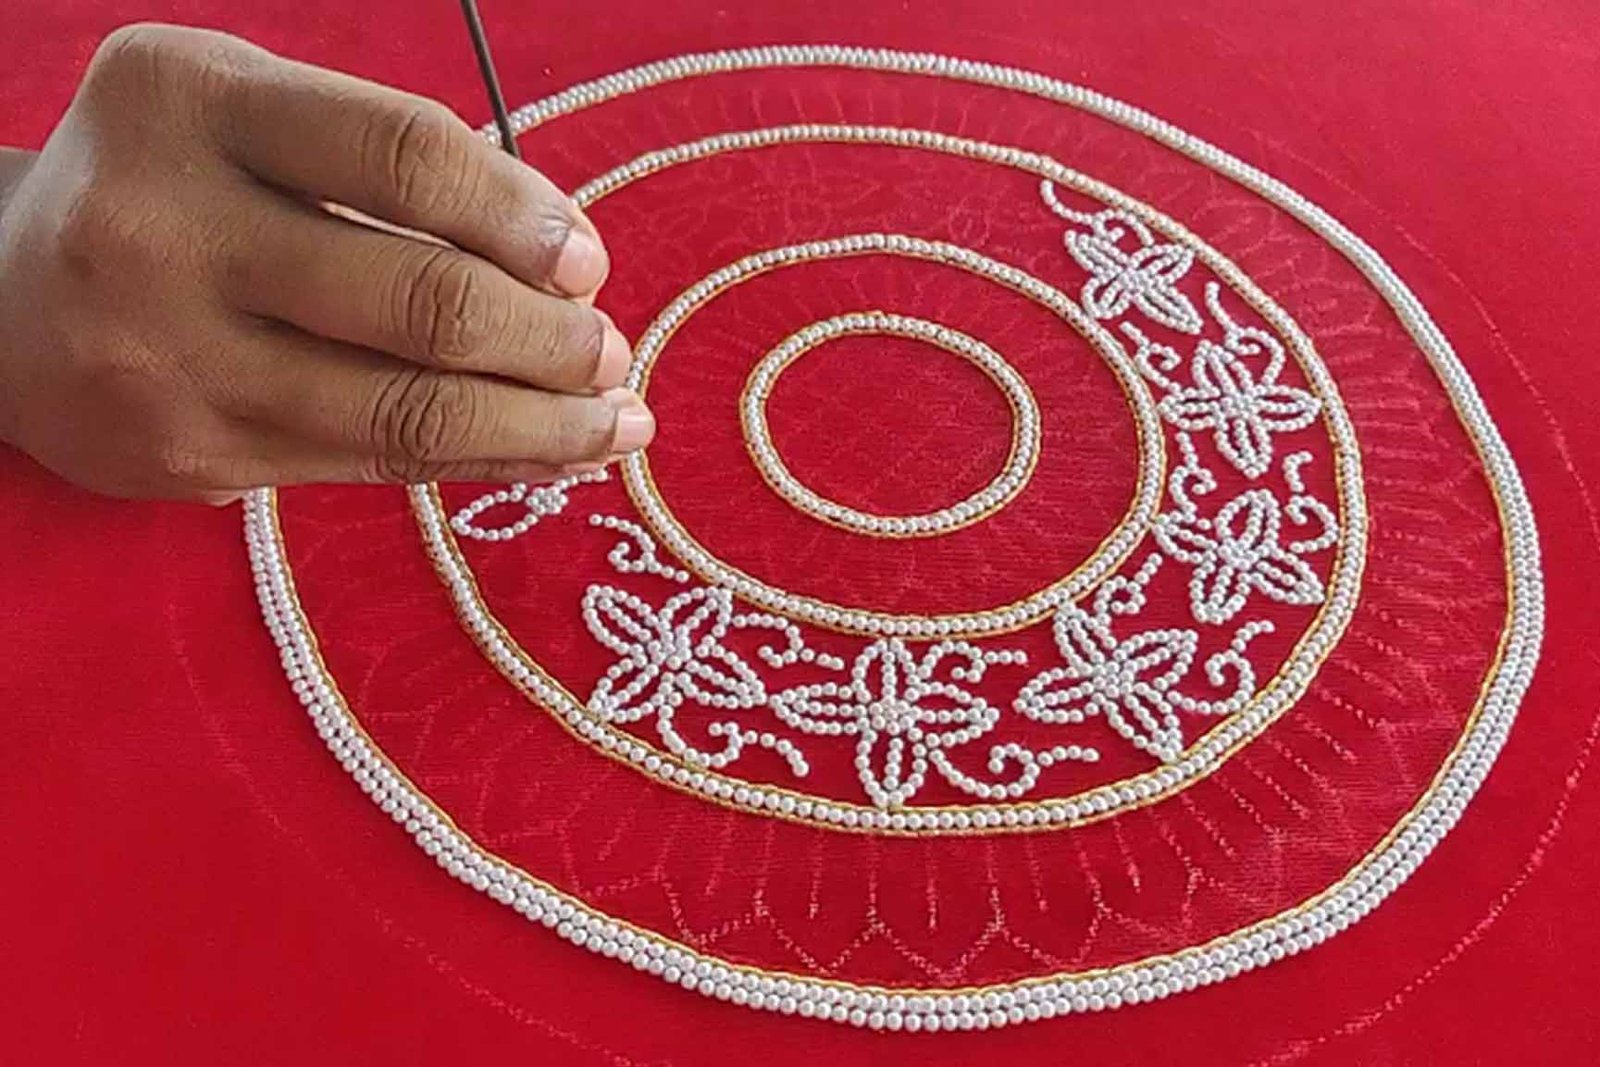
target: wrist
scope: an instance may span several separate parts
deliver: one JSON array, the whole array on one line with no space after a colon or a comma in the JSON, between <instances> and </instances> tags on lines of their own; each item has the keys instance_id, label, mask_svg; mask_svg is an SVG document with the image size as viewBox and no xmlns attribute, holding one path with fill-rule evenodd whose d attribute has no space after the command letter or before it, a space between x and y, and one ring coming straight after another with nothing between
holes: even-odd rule
<instances>
[{"instance_id":1,"label":"wrist","mask_svg":"<svg viewBox=\"0 0 1600 1067\"><path fill-rule=\"evenodd\" d=\"M13 192L31 167L33 162L37 157L37 153L14 148L0 147L0 220L3 220L4 212Z\"/></svg>"}]
</instances>

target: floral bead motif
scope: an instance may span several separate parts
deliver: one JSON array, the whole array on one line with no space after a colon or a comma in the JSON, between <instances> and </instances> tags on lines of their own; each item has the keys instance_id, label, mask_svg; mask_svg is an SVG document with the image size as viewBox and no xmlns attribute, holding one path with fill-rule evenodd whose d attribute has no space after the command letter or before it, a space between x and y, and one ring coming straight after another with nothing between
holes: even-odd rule
<instances>
[{"instance_id":1,"label":"floral bead motif","mask_svg":"<svg viewBox=\"0 0 1600 1067\"><path fill-rule=\"evenodd\" d=\"M1301 430L1311 425L1321 412L1321 401L1310 392L1278 382L1286 357L1281 341L1259 328L1241 326L1222 308L1219 286L1213 282L1206 286L1206 304L1225 331L1223 344L1200 340L1190 363L1191 384L1183 384L1170 376L1184 361L1173 348L1153 342L1136 326L1126 322L1120 328L1136 346L1135 361L1145 376L1168 393L1157 405L1163 417L1182 432L1212 432L1218 451L1239 471L1253 480L1267 473L1273 462L1273 435ZM1264 356L1265 362L1258 371L1252 366Z\"/></svg>"},{"instance_id":2,"label":"floral bead motif","mask_svg":"<svg viewBox=\"0 0 1600 1067\"><path fill-rule=\"evenodd\" d=\"M952 646L939 646L918 660L899 638L873 642L856 657L847 683L826 683L796 688L774 696L772 706L779 719L806 734L856 737L856 771L869 798L880 808L897 807L909 801L926 781L931 755L969 743L990 732L998 720L999 710L956 683L937 680L937 670Z\"/></svg>"},{"instance_id":3,"label":"floral bead motif","mask_svg":"<svg viewBox=\"0 0 1600 1067\"><path fill-rule=\"evenodd\" d=\"M1179 508L1158 518L1152 530L1156 540L1169 557L1193 567L1189 587L1191 612L1198 622L1221 625L1234 619L1255 593L1284 604L1305 606L1324 602L1324 584L1304 557L1331 547L1339 537L1338 521L1329 507L1306 492L1299 471L1310 455L1298 452L1284 462L1285 477L1293 493L1285 507L1268 488L1252 488L1235 496L1211 517L1203 516L1193 497L1214 491L1216 478L1201 466L1187 435L1180 435L1179 446L1186 460L1172 474L1170 493ZM1318 527L1315 537L1282 543L1286 517L1290 525Z\"/></svg>"},{"instance_id":4,"label":"floral bead motif","mask_svg":"<svg viewBox=\"0 0 1600 1067\"><path fill-rule=\"evenodd\" d=\"M1092 612L1076 605L1065 605L1056 615L1053 637L1066 665L1041 672L1021 689L1014 706L1019 713L1040 723L1079 724L1098 714L1131 745L1167 763L1177 761L1186 746L1180 710L1213 715L1231 713L1243 707L1255 690L1255 675L1244 653L1249 640L1272 629L1268 623L1253 623L1242 629L1228 650L1209 658L1204 672L1213 684L1222 685L1224 668L1231 668L1239 675L1233 694L1223 701L1203 701L1185 695L1178 687L1192 669L1199 641L1196 631L1176 628L1144 630L1119 638L1114 631L1114 617L1139 615L1146 603L1145 587L1161 565L1161 556L1152 556L1133 579L1115 578L1100 589Z\"/></svg>"},{"instance_id":5,"label":"floral bead motif","mask_svg":"<svg viewBox=\"0 0 1600 1067\"><path fill-rule=\"evenodd\" d=\"M1089 232L1067 231L1063 243L1078 264L1092 276L1082 285L1081 301L1086 311L1099 320L1120 317L1132 306L1154 322L1185 333L1198 334L1203 326L1200 314L1177 286L1194 264L1194 251L1179 244L1157 242L1147 226L1134 216L1116 208L1092 213L1076 212L1061 203L1050 180L1041 182L1041 196L1058 216L1087 227Z\"/></svg>"}]
</instances>

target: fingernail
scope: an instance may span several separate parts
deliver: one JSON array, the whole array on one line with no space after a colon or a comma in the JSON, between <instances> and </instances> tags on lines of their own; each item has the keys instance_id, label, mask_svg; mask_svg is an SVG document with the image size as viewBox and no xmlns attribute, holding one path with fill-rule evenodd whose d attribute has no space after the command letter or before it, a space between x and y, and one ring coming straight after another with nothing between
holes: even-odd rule
<instances>
[{"instance_id":1,"label":"fingernail","mask_svg":"<svg viewBox=\"0 0 1600 1067\"><path fill-rule=\"evenodd\" d=\"M597 239L581 227L573 226L567 233L551 277L552 284L567 295L577 296L589 293L598 287L605 278L608 267L608 257Z\"/></svg>"},{"instance_id":2,"label":"fingernail","mask_svg":"<svg viewBox=\"0 0 1600 1067\"><path fill-rule=\"evenodd\" d=\"M616 410L615 433L611 449L616 453L629 453L639 450L649 443L654 436L656 427L655 419L637 395L628 389L614 388L601 395Z\"/></svg>"},{"instance_id":3,"label":"fingernail","mask_svg":"<svg viewBox=\"0 0 1600 1067\"><path fill-rule=\"evenodd\" d=\"M626 339L603 312L597 312L605 324L603 339L595 376L594 388L603 391L619 386L625 381L632 362L631 349Z\"/></svg>"}]
</instances>

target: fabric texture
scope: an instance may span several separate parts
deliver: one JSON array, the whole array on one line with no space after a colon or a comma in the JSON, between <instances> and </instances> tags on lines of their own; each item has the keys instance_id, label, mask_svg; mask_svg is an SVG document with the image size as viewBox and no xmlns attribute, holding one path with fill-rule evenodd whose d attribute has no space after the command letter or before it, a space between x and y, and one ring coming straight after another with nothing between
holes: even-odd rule
<instances>
[{"instance_id":1,"label":"fabric texture","mask_svg":"<svg viewBox=\"0 0 1600 1067\"><path fill-rule=\"evenodd\" d=\"M1508 745L1460 824L1408 883L1359 925L1303 956L1163 1002L978 1034L884 1035L751 1011L695 996L571 946L438 873L330 760L286 683L254 598L236 511L98 501L9 454L0 459L5 704L20 741L5 750L4 1011L19 1062L433 1062L496 1053L561 1063L932 1062L1182 1059L1203 1064L1583 1063L1594 1055L1592 861L1593 603L1596 378L1578 347L1598 147L1583 108L1597 87L1577 5L1525 5L1497 14L1437 1L1310 13L1222 3L1063 11L1051 5L835 5L486 6L507 95L522 103L584 79L678 53L774 42L851 43L944 53L1040 70L1138 104L1283 179L1370 242L1412 288L1452 341L1516 459L1540 526L1548 599L1544 654ZM1159 207L1236 261L1316 343L1355 429L1371 520L1360 603L1303 700L1209 776L1170 799L1068 831L944 836L861 835L716 805L605 756L506 683L466 638L426 554L402 490L286 490L280 508L289 560L323 656L373 740L477 842L590 905L722 960L848 982L957 988L1100 966L1196 944L1296 903L1348 869L1420 795L1464 726L1508 608L1495 501L1467 432L1390 311L1327 243L1218 176L1122 129L983 87L843 71L756 71L668 86L549 123L523 138L524 154L570 188L643 151L719 131L817 121L919 126L1039 150ZM1063 342L1059 321L1025 296L948 266L876 256L782 268L709 299L666 344L648 386L663 432L650 457L655 487L705 549L744 571L801 594L909 613L960 613L1022 598L1094 552L1139 486L1129 402L1088 343ZM751 364L801 323L878 308L943 322L991 344L1026 380L1040 408L1041 455L1025 489L991 519L938 539L867 539L806 517L772 491L749 460L737 412ZM1037 177L904 148L799 144L730 153L657 173L593 206L619 265L603 301L633 337L690 282L754 249L885 227L977 247L1079 295L1061 219L1040 202ZM772 441L800 483L864 511L930 511L977 490L1005 464L1015 412L974 366L909 340L854 337L822 344L785 369L767 404ZM37 144L63 106L95 40L115 24L144 17L218 25L285 53L433 94L481 120L481 92L453 6L308 12L268 2L248 10L85 4L17 17L0 65L8 141ZM621 479L572 491L585 505L504 543L464 541L460 551L505 629L582 701L616 657L577 608L596 581L664 599L671 581L621 577L602 557L620 535L581 521L590 510L638 519ZM816 755L802 786L770 749L732 765L742 781L869 805L850 745ZM1045 800L1141 772L1151 761L1095 721L1102 761L1040 782ZM1269 677L1321 615L1318 604L1271 602L1250 654ZM998 706L1056 653L1048 627L1012 638L1031 666L969 687ZM1186 576L1171 558L1151 584L1151 626L1184 626ZM1334 501L1333 442L1309 428L1306 492ZM871 639L824 633L815 646L850 662ZM950 781L931 781L911 804L971 803ZM1339 561L1308 549L1306 572L1331 589ZM468 505L486 486L444 488L446 515ZM1228 293L1221 304L1250 328L1266 320ZM1311 371L1288 360L1284 388L1312 389ZM1035 745L1053 733L1025 723L1009 738ZM659 744L654 718L625 728ZM1204 305L1199 266L1184 289Z\"/></svg>"}]
</instances>

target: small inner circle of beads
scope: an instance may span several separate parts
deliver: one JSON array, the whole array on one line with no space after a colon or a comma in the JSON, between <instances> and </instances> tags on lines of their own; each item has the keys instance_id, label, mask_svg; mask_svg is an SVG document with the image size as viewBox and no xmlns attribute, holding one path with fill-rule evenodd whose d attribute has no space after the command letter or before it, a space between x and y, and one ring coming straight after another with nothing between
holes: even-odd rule
<instances>
[{"instance_id":1,"label":"small inner circle of beads","mask_svg":"<svg viewBox=\"0 0 1600 1067\"><path fill-rule=\"evenodd\" d=\"M741 401L741 420L750 454L764 479L780 496L800 510L824 522L872 536L898 538L935 536L971 524L999 509L1016 496L1027 483L1040 451L1040 416L1038 406L1022 377L994 349L961 331L923 319L878 311L844 314L805 326L768 353L753 370ZM829 340L851 335L887 335L923 341L972 362L1003 391L1014 419L1012 445L1004 468L990 483L956 504L926 513L899 516L870 514L825 498L799 482L783 462L770 436L765 407L778 377L801 356Z\"/></svg>"}]
</instances>

